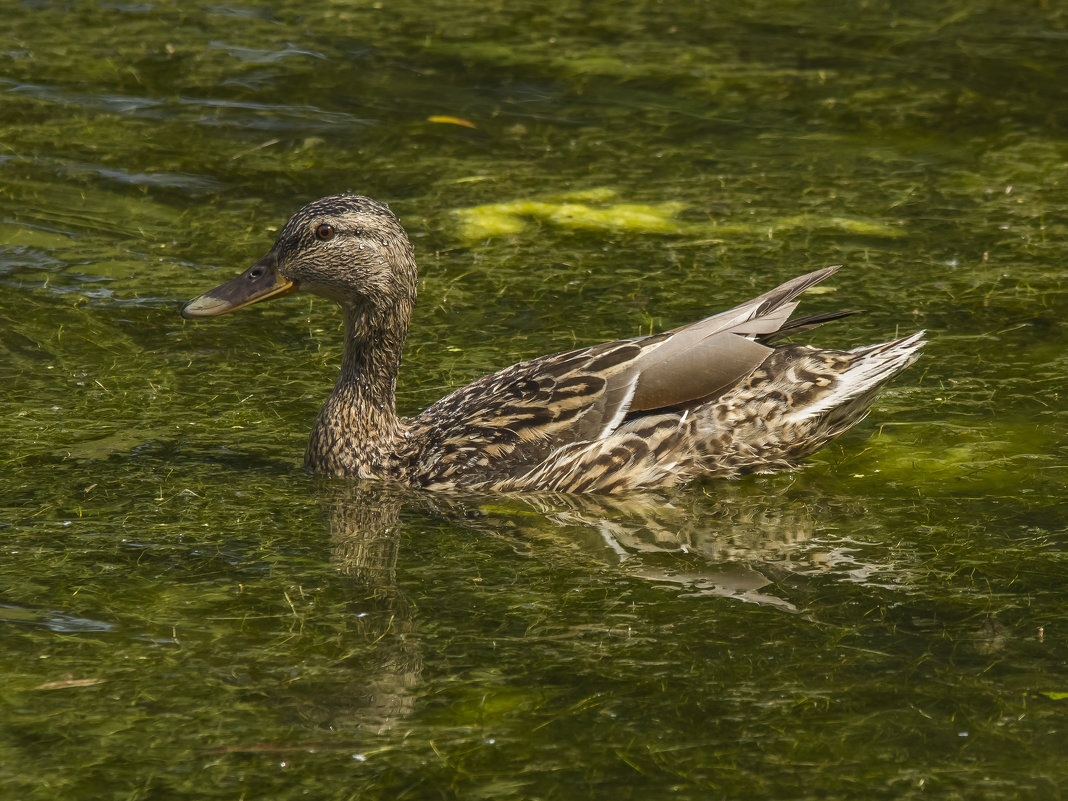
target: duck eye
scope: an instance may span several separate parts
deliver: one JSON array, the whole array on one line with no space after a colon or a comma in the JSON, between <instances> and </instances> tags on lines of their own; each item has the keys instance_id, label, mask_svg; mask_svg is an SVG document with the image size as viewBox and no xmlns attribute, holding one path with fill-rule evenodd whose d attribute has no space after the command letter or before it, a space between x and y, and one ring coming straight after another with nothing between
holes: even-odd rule
<instances>
[{"instance_id":1,"label":"duck eye","mask_svg":"<svg viewBox=\"0 0 1068 801\"><path fill-rule=\"evenodd\" d=\"M334 226L328 223L322 223L317 226L316 227L314 232L317 239L321 241L330 241L335 235L335 230Z\"/></svg>"}]
</instances>

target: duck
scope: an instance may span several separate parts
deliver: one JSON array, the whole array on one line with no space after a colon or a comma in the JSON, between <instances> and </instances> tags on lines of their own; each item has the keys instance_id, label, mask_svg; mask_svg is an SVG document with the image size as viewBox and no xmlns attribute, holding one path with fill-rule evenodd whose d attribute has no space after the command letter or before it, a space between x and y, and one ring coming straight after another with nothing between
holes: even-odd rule
<instances>
[{"instance_id":1,"label":"duck","mask_svg":"<svg viewBox=\"0 0 1068 801\"><path fill-rule=\"evenodd\" d=\"M782 341L855 311L833 311L791 319L801 293L834 274L841 265L825 267L790 280L728 310L667 331L578 348L519 362L457 389L409 419L397 415L395 399L402 352L417 294L418 272L413 248L399 219L385 204L359 194L338 194L309 202L287 221L269 252L241 275L187 303L181 313L187 319L213 317L301 290L327 298L340 305L344 320L344 342L339 375L316 420L305 455L305 469L332 477L394 482L427 491L611 493L664 488L690 481L796 469L806 457L865 418L879 389L915 361L924 342L923 330L888 342L845 351Z\"/></svg>"}]
</instances>

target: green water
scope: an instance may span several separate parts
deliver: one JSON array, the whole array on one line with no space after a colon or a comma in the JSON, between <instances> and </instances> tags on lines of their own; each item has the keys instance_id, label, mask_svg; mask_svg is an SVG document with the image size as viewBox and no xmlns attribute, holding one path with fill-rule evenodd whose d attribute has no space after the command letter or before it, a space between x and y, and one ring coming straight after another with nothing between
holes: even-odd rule
<instances>
[{"instance_id":1,"label":"green water","mask_svg":"<svg viewBox=\"0 0 1068 801\"><path fill-rule=\"evenodd\" d=\"M543 799L1060 798L1068 778L1067 405L1068 13L1056 2L774 3L401 2L301 4L3 3L0 101L0 799ZM412 234L424 277L401 378L401 411L412 412L466 381L527 356L680 324L826 264L847 264L805 310L866 309L813 335L813 342L853 347L928 328L926 356L885 391L868 420L795 472L617 499L430 497L306 477L299 466L308 431L338 367L338 317L329 302L297 295L210 322L183 322L180 305L258 260L289 213L312 198L350 189L388 201Z\"/></svg>"}]
</instances>

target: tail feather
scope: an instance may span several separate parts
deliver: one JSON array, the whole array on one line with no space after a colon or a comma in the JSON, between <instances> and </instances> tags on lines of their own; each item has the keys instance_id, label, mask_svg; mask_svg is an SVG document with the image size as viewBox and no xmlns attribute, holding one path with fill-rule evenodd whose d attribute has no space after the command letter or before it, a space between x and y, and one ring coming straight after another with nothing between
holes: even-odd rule
<instances>
[{"instance_id":1,"label":"tail feather","mask_svg":"<svg viewBox=\"0 0 1068 801\"><path fill-rule=\"evenodd\" d=\"M753 316L758 317L762 316L792 300L811 287L838 271L842 265L832 265L792 279L754 299L759 304Z\"/></svg>"},{"instance_id":2,"label":"tail feather","mask_svg":"<svg viewBox=\"0 0 1068 801\"><path fill-rule=\"evenodd\" d=\"M815 314L800 318L789 320L780 327L777 331L757 337L757 341L766 345L771 344L785 338L817 328L825 323L859 313L861 310L843 310L839 311Z\"/></svg>"},{"instance_id":3,"label":"tail feather","mask_svg":"<svg viewBox=\"0 0 1068 801\"><path fill-rule=\"evenodd\" d=\"M848 428L863 418L876 393L884 384L913 363L918 357L919 351L925 343L923 339L925 332L921 330L906 337L886 343L863 347L848 352L854 363L838 375L835 389L819 398L817 402L800 408L789 417L796 421L822 416L831 428L842 426Z\"/></svg>"}]
</instances>

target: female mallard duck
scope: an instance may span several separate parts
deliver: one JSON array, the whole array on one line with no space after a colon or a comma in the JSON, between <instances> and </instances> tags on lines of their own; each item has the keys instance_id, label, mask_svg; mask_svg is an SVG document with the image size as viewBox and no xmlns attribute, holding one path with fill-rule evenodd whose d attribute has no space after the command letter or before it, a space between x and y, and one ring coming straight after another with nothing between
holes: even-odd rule
<instances>
[{"instance_id":1,"label":"female mallard duck","mask_svg":"<svg viewBox=\"0 0 1068 801\"><path fill-rule=\"evenodd\" d=\"M916 359L923 331L892 342L845 351L771 342L851 313L833 312L789 321L796 296L839 269L831 266L799 277L730 310L661 334L625 339L524 361L478 380L450 394L410 420L396 416L395 387L417 285L417 268L410 242L398 220L385 205L360 195L337 195L309 203L288 221L268 254L240 276L190 302L182 312L188 318L214 316L301 289L338 301L344 313L345 339L340 376L317 419L305 457L308 469L333 476L384 479L433 490L612 492L669 486L699 476L727 476L787 469L863 419L879 388Z\"/></svg>"}]
</instances>

